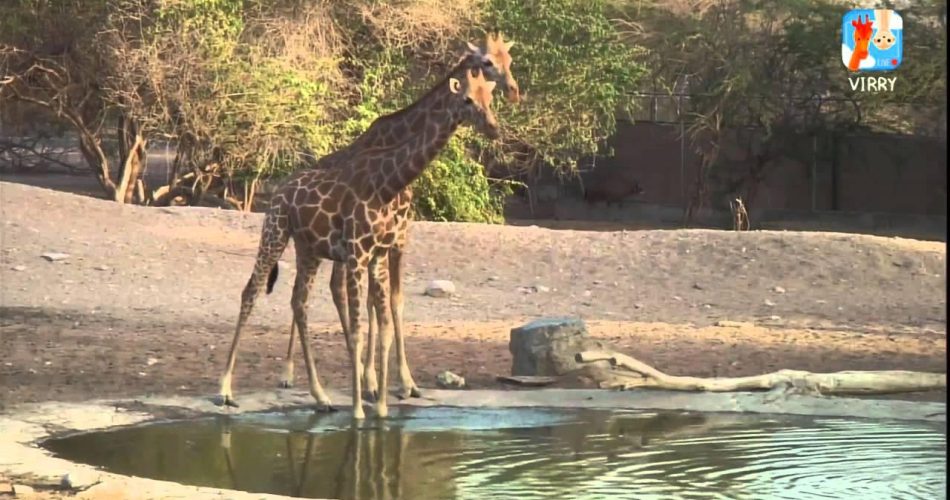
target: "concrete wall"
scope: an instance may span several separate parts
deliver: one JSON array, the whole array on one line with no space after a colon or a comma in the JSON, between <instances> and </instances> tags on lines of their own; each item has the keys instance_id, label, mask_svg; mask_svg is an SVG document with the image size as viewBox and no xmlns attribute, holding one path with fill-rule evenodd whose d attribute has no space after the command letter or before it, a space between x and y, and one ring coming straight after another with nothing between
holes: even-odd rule
<instances>
[{"instance_id":1,"label":"concrete wall","mask_svg":"<svg viewBox=\"0 0 950 500\"><path fill-rule=\"evenodd\" d=\"M946 239L947 185L946 142L934 138L871 134L834 138L785 135L763 170L762 180L751 199L750 215L755 222L776 228L852 230L890 234L910 233ZM532 205L514 199L507 208L508 218L608 221L623 221L646 227L674 227L682 224L682 213L696 178L699 157L680 141L680 126L654 123L619 123L617 133L610 142L615 156L590 160L579 179L566 181L544 176L534 181ZM710 193L696 223L703 226L729 227L728 200L737 193L750 200L749 185L740 182L755 165L755 154L762 154L761 132L737 131L726 134L719 161L709 182ZM625 199L622 207L583 202L584 187L621 186L637 183L645 192Z\"/></svg>"}]
</instances>

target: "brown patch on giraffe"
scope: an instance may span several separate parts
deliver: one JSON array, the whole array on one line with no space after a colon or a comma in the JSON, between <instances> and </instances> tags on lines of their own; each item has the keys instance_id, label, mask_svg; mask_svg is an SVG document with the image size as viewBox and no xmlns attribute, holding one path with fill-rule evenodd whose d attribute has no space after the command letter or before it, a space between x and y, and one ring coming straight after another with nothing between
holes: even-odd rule
<instances>
[{"instance_id":1,"label":"brown patch on giraffe","mask_svg":"<svg viewBox=\"0 0 950 500\"><path fill-rule=\"evenodd\" d=\"M329 232L330 228L330 216L326 213L319 209L315 215L310 225L311 230L320 234L325 234Z\"/></svg>"},{"instance_id":2,"label":"brown patch on giraffe","mask_svg":"<svg viewBox=\"0 0 950 500\"><path fill-rule=\"evenodd\" d=\"M369 234L362 237L359 241L359 245L363 252L369 253L375 245L377 243L373 234Z\"/></svg>"}]
</instances>

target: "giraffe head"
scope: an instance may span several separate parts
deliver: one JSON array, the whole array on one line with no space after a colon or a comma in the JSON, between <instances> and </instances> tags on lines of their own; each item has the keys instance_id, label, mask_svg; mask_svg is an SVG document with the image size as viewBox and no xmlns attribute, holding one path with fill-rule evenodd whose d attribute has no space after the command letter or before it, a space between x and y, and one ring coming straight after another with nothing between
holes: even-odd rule
<instances>
[{"instance_id":1,"label":"giraffe head","mask_svg":"<svg viewBox=\"0 0 950 500\"><path fill-rule=\"evenodd\" d=\"M491 109L492 92L496 85L495 81L487 81L483 72L476 69L465 69L465 83L453 77L449 79L449 89L453 93L460 111L459 121L470 125L478 131L491 139L499 138L499 125Z\"/></svg>"},{"instance_id":2,"label":"giraffe head","mask_svg":"<svg viewBox=\"0 0 950 500\"><path fill-rule=\"evenodd\" d=\"M487 79L501 84L501 88L505 91L508 101L514 103L520 102L523 98L517 83L511 71L512 58L509 52L514 43L513 41L504 42L502 34L487 34L484 47L480 47L468 42L469 56L474 59L485 74Z\"/></svg>"}]
</instances>

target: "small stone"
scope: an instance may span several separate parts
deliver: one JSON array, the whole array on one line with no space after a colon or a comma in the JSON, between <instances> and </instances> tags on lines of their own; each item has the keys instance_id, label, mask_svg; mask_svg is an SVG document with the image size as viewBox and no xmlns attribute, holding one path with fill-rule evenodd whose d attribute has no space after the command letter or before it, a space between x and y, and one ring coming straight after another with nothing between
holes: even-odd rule
<instances>
[{"instance_id":1,"label":"small stone","mask_svg":"<svg viewBox=\"0 0 950 500\"><path fill-rule=\"evenodd\" d=\"M634 306L635 309L642 309L644 307L643 304L639 303L635 303Z\"/></svg>"},{"instance_id":2,"label":"small stone","mask_svg":"<svg viewBox=\"0 0 950 500\"><path fill-rule=\"evenodd\" d=\"M771 307L775 306L776 304L776 303L768 299L765 299L764 302L765 305Z\"/></svg>"},{"instance_id":3,"label":"small stone","mask_svg":"<svg viewBox=\"0 0 950 500\"><path fill-rule=\"evenodd\" d=\"M109 267L104 265L101 265L97 266L93 269L100 271L105 271L109 270Z\"/></svg>"},{"instance_id":4,"label":"small stone","mask_svg":"<svg viewBox=\"0 0 950 500\"><path fill-rule=\"evenodd\" d=\"M693 286L694 289L699 290L704 290L704 287L701 285L697 283L694 283Z\"/></svg>"},{"instance_id":5,"label":"small stone","mask_svg":"<svg viewBox=\"0 0 950 500\"><path fill-rule=\"evenodd\" d=\"M48 252L41 255L41 257L51 262L54 262L64 260L70 257L69 254L53 252Z\"/></svg>"},{"instance_id":6,"label":"small stone","mask_svg":"<svg viewBox=\"0 0 950 500\"><path fill-rule=\"evenodd\" d=\"M448 280L433 280L426 286L425 295L438 298L448 297L455 294L456 291L454 283Z\"/></svg>"},{"instance_id":7,"label":"small stone","mask_svg":"<svg viewBox=\"0 0 950 500\"><path fill-rule=\"evenodd\" d=\"M149 357L146 362L147 366L151 366L159 362L159 360L155 358Z\"/></svg>"},{"instance_id":8,"label":"small stone","mask_svg":"<svg viewBox=\"0 0 950 500\"><path fill-rule=\"evenodd\" d=\"M436 382L439 387L446 389L461 389L465 387L465 379L461 376L448 371L445 371L437 375Z\"/></svg>"},{"instance_id":9,"label":"small stone","mask_svg":"<svg viewBox=\"0 0 950 500\"><path fill-rule=\"evenodd\" d=\"M542 285L537 285L533 287L535 291L541 293L545 293L550 291L550 288L546 286Z\"/></svg>"},{"instance_id":10,"label":"small stone","mask_svg":"<svg viewBox=\"0 0 950 500\"><path fill-rule=\"evenodd\" d=\"M73 489L73 484L71 480L70 475L67 473L62 476L60 482L60 488L69 490Z\"/></svg>"},{"instance_id":11,"label":"small stone","mask_svg":"<svg viewBox=\"0 0 950 500\"><path fill-rule=\"evenodd\" d=\"M712 307L712 305L707 303L708 304L704 304L701 306L705 309L711 309Z\"/></svg>"},{"instance_id":12,"label":"small stone","mask_svg":"<svg viewBox=\"0 0 950 500\"><path fill-rule=\"evenodd\" d=\"M595 280L591 283L594 285L600 285L604 283L600 280Z\"/></svg>"},{"instance_id":13,"label":"small stone","mask_svg":"<svg viewBox=\"0 0 950 500\"><path fill-rule=\"evenodd\" d=\"M786 293L786 289L780 286L774 286L772 290L773 292L778 294L782 294Z\"/></svg>"},{"instance_id":14,"label":"small stone","mask_svg":"<svg viewBox=\"0 0 950 500\"><path fill-rule=\"evenodd\" d=\"M52 364L52 362L50 361L45 361L44 364L44 366L51 366Z\"/></svg>"},{"instance_id":15,"label":"small stone","mask_svg":"<svg viewBox=\"0 0 950 500\"><path fill-rule=\"evenodd\" d=\"M17 265L10 268L14 271L25 271L26 269L26 267L22 265Z\"/></svg>"},{"instance_id":16,"label":"small stone","mask_svg":"<svg viewBox=\"0 0 950 500\"><path fill-rule=\"evenodd\" d=\"M23 484L18 484L13 487L14 491L15 490L14 494L19 497L28 498L36 494L35 490L30 486ZM2 492L1 488L0 492Z\"/></svg>"},{"instance_id":17,"label":"small stone","mask_svg":"<svg viewBox=\"0 0 950 500\"><path fill-rule=\"evenodd\" d=\"M590 297L592 296L592 292L590 290L586 290L583 292L583 296L586 297Z\"/></svg>"},{"instance_id":18,"label":"small stone","mask_svg":"<svg viewBox=\"0 0 950 500\"><path fill-rule=\"evenodd\" d=\"M145 372L138 372L138 375L142 377L143 377L147 376L147 373Z\"/></svg>"},{"instance_id":19,"label":"small stone","mask_svg":"<svg viewBox=\"0 0 950 500\"><path fill-rule=\"evenodd\" d=\"M495 281L499 281L500 279L500 277L498 276L490 276L487 280L491 282Z\"/></svg>"},{"instance_id":20,"label":"small stone","mask_svg":"<svg viewBox=\"0 0 950 500\"><path fill-rule=\"evenodd\" d=\"M672 300L681 301L683 300L682 297L678 296L679 295L675 295L671 297L674 299Z\"/></svg>"},{"instance_id":21,"label":"small stone","mask_svg":"<svg viewBox=\"0 0 950 500\"><path fill-rule=\"evenodd\" d=\"M779 321L782 319L781 316L775 315L771 315L770 317L769 315L769 320L774 321Z\"/></svg>"}]
</instances>

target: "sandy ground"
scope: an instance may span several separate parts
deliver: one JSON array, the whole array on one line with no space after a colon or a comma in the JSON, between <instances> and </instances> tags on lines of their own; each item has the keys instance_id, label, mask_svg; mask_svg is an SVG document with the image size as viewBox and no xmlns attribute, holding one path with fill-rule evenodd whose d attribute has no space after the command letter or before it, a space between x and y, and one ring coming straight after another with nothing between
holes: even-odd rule
<instances>
[{"instance_id":1,"label":"sandy ground","mask_svg":"<svg viewBox=\"0 0 950 500\"><path fill-rule=\"evenodd\" d=\"M499 388L493 377L509 373L508 330L540 316L578 316L587 321L592 335L669 373L706 376L752 375L787 367L821 372L848 369L900 369L946 372L946 243L832 233L768 232L741 233L701 230L599 232L522 227L418 222L413 225L407 266L406 313L409 358L419 385L434 388L436 374L447 369L463 375L473 388ZM262 216L209 209L136 207L0 181L0 258L0 409L20 402L154 394L214 395L231 339L241 291L253 267ZM235 393L276 387L286 347L293 268L285 264L273 295L260 297L242 344L234 385ZM349 368L335 312L327 288L330 265L322 266L311 301L311 334L322 380L331 387L347 387ZM423 296L425 285L431 279L452 279L459 295L450 299ZM70 254L65 260L50 262L40 257L45 251ZM714 327L717 320L748 322L742 327ZM298 359L297 386L305 385L305 374ZM906 397L945 399L944 392ZM293 249L287 249L282 262L293 263Z\"/></svg>"}]
</instances>

